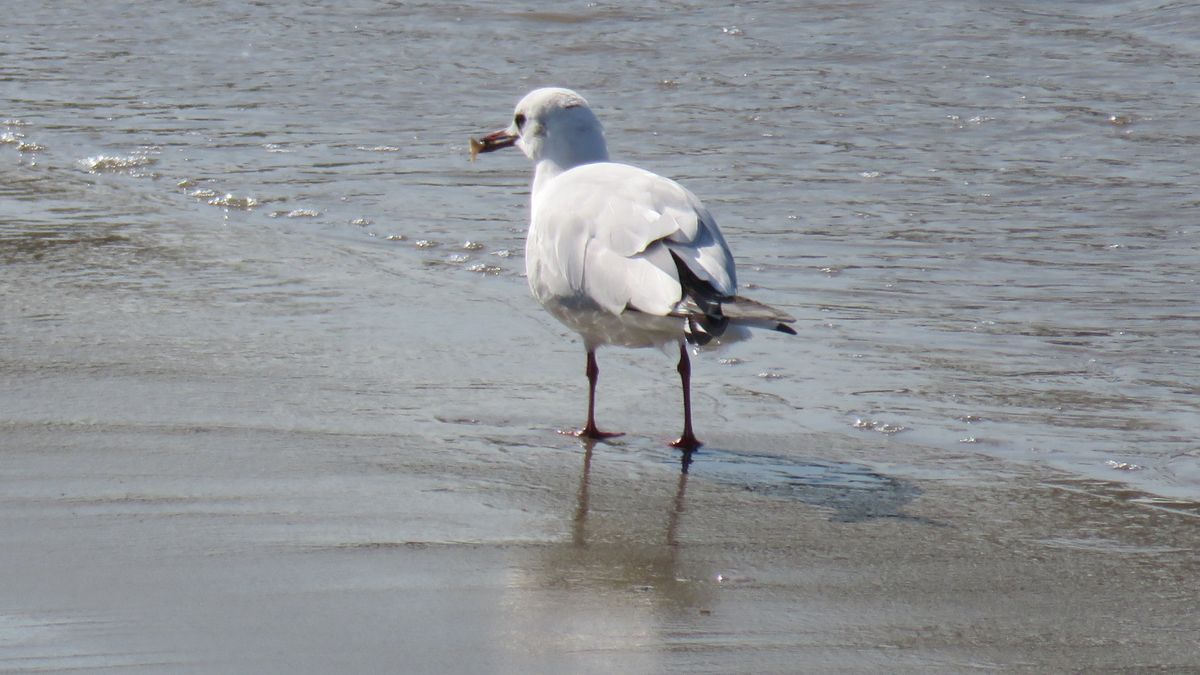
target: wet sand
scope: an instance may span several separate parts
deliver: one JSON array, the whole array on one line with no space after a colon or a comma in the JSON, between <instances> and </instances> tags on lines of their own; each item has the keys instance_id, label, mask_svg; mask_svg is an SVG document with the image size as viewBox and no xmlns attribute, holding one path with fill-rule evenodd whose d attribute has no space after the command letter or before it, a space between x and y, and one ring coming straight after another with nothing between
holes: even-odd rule
<instances>
[{"instance_id":1,"label":"wet sand","mask_svg":"<svg viewBox=\"0 0 1200 675\"><path fill-rule=\"evenodd\" d=\"M879 460L910 462L922 449L892 444L887 458L851 438L710 435L711 451L698 454L689 474L680 474L669 451L638 440L586 449L546 428L492 427L456 448L454 426L483 426L467 419L420 433L342 433L268 425L179 426L81 420L3 423L3 507L0 511L0 669L7 671L228 672L585 673L1004 672L1196 671L1200 666L1198 519L1138 502L1129 495L1020 468L963 464L960 475L931 479L892 474ZM806 446L815 463L776 461L768 450Z\"/></svg>"},{"instance_id":2,"label":"wet sand","mask_svg":"<svg viewBox=\"0 0 1200 675\"><path fill-rule=\"evenodd\" d=\"M984 458L966 447L960 456L871 433L770 432L790 425L779 401L736 396L711 358L699 359L697 393L707 445L684 476L660 416L674 410L666 361L646 352L602 354L603 421L630 434L588 451L552 425L576 418L581 401L561 394L581 380L579 350L525 298L520 279L485 284L472 277L442 275L436 303L414 302L431 287L414 282L409 260L382 246L335 249L321 267L304 267L305 247L239 260L211 240L105 282L8 269L0 367L0 570L0 670L156 672L655 673L1180 671L1199 669L1200 528L1194 511L1105 485ZM276 233L240 230L236 245L265 252ZM305 292L289 290L301 269Z\"/></svg>"}]
</instances>

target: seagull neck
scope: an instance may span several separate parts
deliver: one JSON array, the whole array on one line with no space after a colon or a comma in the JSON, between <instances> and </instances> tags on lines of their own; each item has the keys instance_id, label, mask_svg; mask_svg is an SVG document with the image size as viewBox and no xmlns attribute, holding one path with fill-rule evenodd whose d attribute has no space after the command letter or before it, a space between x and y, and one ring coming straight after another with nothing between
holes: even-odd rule
<instances>
[{"instance_id":1,"label":"seagull neck","mask_svg":"<svg viewBox=\"0 0 1200 675\"><path fill-rule=\"evenodd\" d=\"M543 159L536 164L532 188L532 192L536 195L540 190L554 178L563 173L566 169L553 160L549 159Z\"/></svg>"},{"instance_id":2,"label":"seagull neck","mask_svg":"<svg viewBox=\"0 0 1200 675\"><path fill-rule=\"evenodd\" d=\"M532 190L536 194L540 188L559 175L568 170L582 165L600 162L607 162L609 158L606 149L601 145L597 148L591 148L589 152L580 152L578 148L562 157L551 156L542 158L536 163Z\"/></svg>"}]
</instances>

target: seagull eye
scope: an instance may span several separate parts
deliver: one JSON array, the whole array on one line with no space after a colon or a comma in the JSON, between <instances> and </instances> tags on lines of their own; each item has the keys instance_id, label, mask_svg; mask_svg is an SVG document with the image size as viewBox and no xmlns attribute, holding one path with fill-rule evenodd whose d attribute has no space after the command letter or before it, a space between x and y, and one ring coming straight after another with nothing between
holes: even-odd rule
<instances>
[{"instance_id":1,"label":"seagull eye","mask_svg":"<svg viewBox=\"0 0 1200 675\"><path fill-rule=\"evenodd\" d=\"M525 123L526 119L525 115L521 113L517 113L514 118L514 122L518 130L522 130Z\"/></svg>"}]
</instances>

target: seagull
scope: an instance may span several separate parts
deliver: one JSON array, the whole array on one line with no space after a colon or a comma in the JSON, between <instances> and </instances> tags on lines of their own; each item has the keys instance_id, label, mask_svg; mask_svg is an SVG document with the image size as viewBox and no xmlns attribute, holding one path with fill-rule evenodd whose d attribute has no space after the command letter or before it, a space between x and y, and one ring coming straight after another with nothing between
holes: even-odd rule
<instances>
[{"instance_id":1,"label":"seagull","mask_svg":"<svg viewBox=\"0 0 1200 675\"><path fill-rule=\"evenodd\" d=\"M702 445L692 430L689 345L719 344L747 337L747 327L770 329L794 335L792 315L738 295L734 259L712 215L695 195L671 179L634 166L610 161L602 126L584 98L569 88L538 88L519 100L509 127L470 140L471 161L479 154L516 146L534 163L530 223L526 243L526 275L533 296L550 314L582 337L587 356L585 372L589 382L587 424L571 434L591 440L622 435L599 430L595 421L595 395L599 371L595 353L600 346L678 348L684 419L683 434L671 444L688 455Z\"/></svg>"}]
</instances>

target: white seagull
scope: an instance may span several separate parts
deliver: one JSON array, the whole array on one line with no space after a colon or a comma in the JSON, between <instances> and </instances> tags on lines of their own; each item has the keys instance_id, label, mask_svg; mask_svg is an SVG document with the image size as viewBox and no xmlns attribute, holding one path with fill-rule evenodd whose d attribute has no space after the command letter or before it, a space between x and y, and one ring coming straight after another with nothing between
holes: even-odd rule
<instances>
[{"instance_id":1,"label":"white seagull","mask_svg":"<svg viewBox=\"0 0 1200 675\"><path fill-rule=\"evenodd\" d=\"M620 435L599 430L595 422L595 391L599 371L594 353L601 346L660 347L678 343L684 414L684 431L672 445L688 453L700 446L691 425L689 344L700 345L745 337L744 327L763 327L795 335L788 325L795 320L787 313L737 295L733 257L712 215L694 194L670 179L636 167L610 161L601 124L582 96L566 88L537 88L518 102L510 127L470 140L471 156L517 145L534 163L530 223L526 245L526 272L532 295L554 317L582 336L586 351L589 388L587 423L576 435L594 440Z\"/></svg>"}]
</instances>

